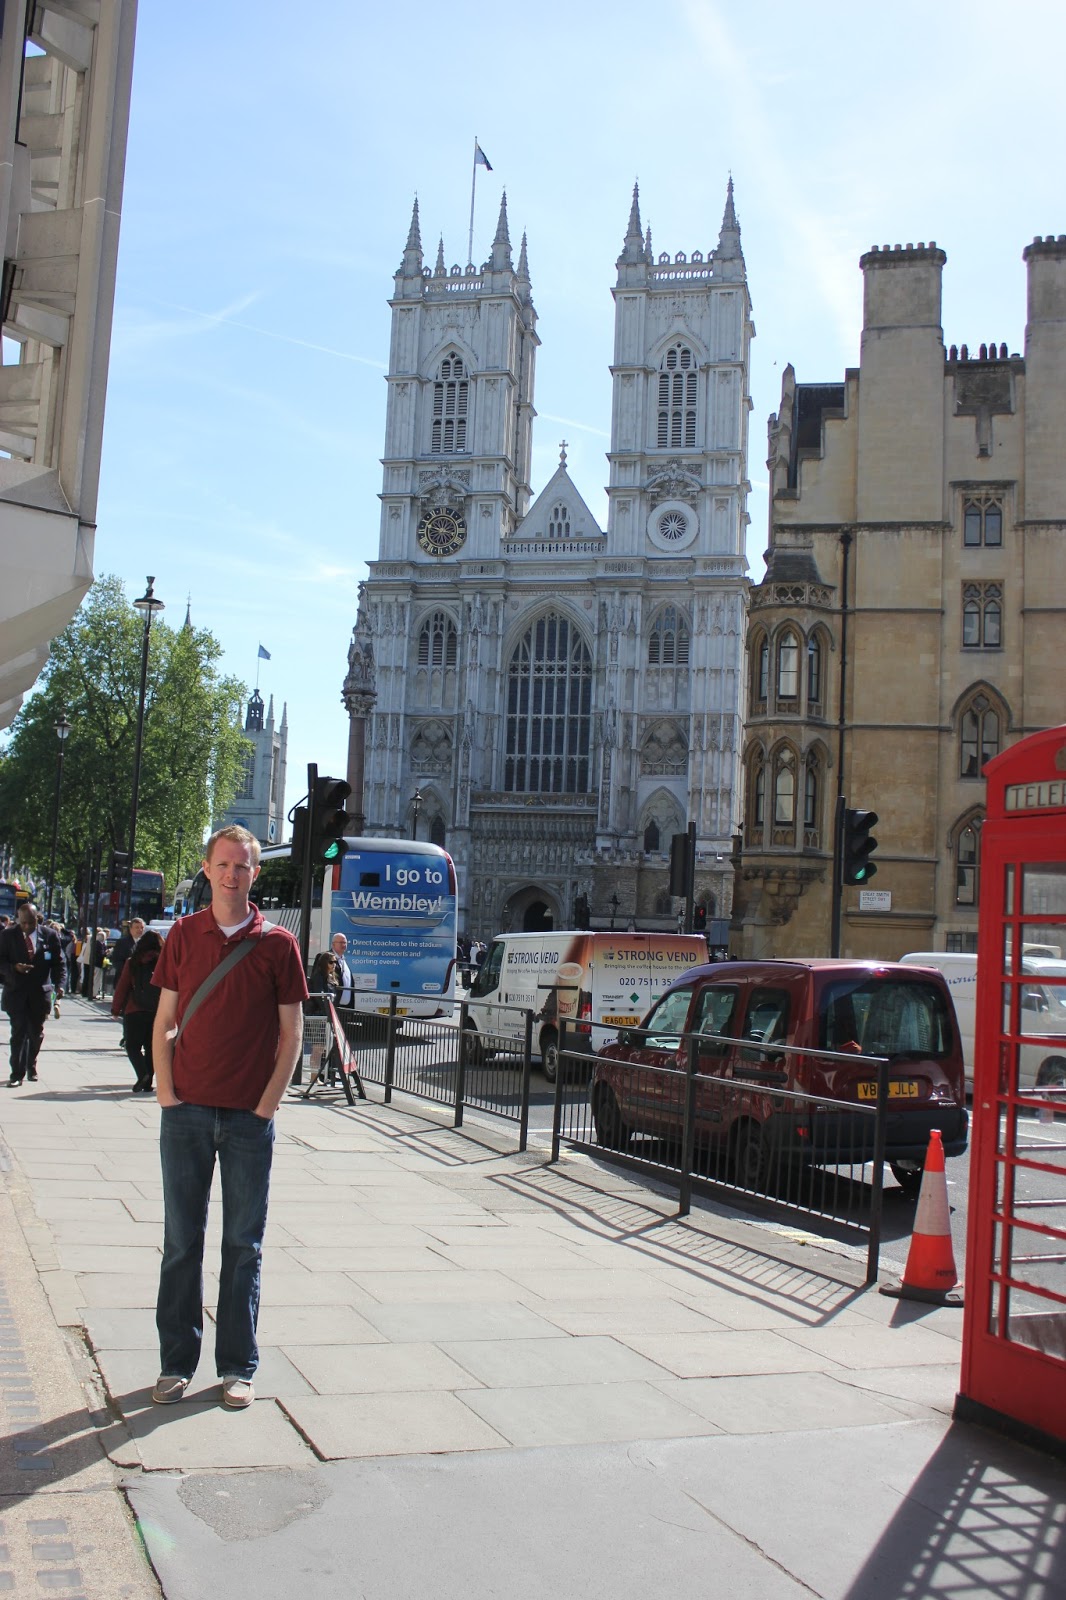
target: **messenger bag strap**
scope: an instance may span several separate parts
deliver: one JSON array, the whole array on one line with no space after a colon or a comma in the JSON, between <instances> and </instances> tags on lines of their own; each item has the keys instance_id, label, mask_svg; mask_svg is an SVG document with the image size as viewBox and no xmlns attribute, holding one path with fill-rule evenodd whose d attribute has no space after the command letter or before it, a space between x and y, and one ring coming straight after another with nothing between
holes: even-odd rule
<instances>
[{"instance_id":1,"label":"messenger bag strap","mask_svg":"<svg viewBox=\"0 0 1066 1600\"><path fill-rule=\"evenodd\" d=\"M175 1047L190 1019L206 998L228 974L259 942L258 938L252 939L246 938L230 950L211 973L205 978L192 997L184 1013L174 1040Z\"/></svg>"}]
</instances>

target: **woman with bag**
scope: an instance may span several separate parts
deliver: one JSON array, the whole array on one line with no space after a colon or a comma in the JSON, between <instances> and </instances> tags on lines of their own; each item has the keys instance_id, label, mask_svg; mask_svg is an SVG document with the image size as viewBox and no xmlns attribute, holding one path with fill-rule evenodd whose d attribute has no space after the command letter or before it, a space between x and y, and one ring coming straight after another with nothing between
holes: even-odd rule
<instances>
[{"instance_id":1,"label":"woman with bag","mask_svg":"<svg viewBox=\"0 0 1066 1600\"><path fill-rule=\"evenodd\" d=\"M124 1046L136 1075L133 1093L152 1093L153 1087L152 1034L160 992L151 980L163 947L161 935L149 929L141 936L121 970L111 1007L112 1015L124 1017Z\"/></svg>"}]
</instances>

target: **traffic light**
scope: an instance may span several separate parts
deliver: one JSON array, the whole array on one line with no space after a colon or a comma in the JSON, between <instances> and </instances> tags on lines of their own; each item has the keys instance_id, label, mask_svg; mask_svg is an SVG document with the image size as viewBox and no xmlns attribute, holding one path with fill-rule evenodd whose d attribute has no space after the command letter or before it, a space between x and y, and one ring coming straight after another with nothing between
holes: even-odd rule
<instances>
[{"instance_id":1,"label":"traffic light","mask_svg":"<svg viewBox=\"0 0 1066 1600\"><path fill-rule=\"evenodd\" d=\"M689 833L674 833L671 840L669 890L671 895L684 898L689 894L692 866L690 859L689 840Z\"/></svg>"},{"instance_id":2,"label":"traffic light","mask_svg":"<svg viewBox=\"0 0 1066 1600\"><path fill-rule=\"evenodd\" d=\"M344 780L319 775L315 781L309 823L311 838L311 857L313 862L333 864L340 861L347 853L348 847L342 836L352 818L343 808L343 802L351 795L351 786Z\"/></svg>"},{"instance_id":3,"label":"traffic light","mask_svg":"<svg viewBox=\"0 0 1066 1600\"><path fill-rule=\"evenodd\" d=\"M308 808L302 805L294 808L292 815L292 834L290 843L291 861L298 864L302 864L306 848L307 840Z\"/></svg>"},{"instance_id":4,"label":"traffic light","mask_svg":"<svg viewBox=\"0 0 1066 1600\"><path fill-rule=\"evenodd\" d=\"M108 866L108 888L112 909L122 915L127 913L127 892L130 880L130 856L126 851L111 850Z\"/></svg>"},{"instance_id":5,"label":"traffic light","mask_svg":"<svg viewBox=\"0 0 1066 1600\"><path fill-rule=\"evenodd\" d=\"M870 858L876 852L878 841L870 831L878 821L878 814L870 810L847 808L844 814L844 821L842 845L842 882L848 885L865 885L876 874L877 868Z\"/></svg>"},{"instance_id":6,"label":"traffic light","mask_svg":"<svg viewBox=\"0 0 1066 1600\"><path fill-rule=\"evenodd\" d=\"M693 911L693 930L696 932L705 932L707 925L707 911L705 906L701 905L696 905Z\"/></svg>"}]
</instances>

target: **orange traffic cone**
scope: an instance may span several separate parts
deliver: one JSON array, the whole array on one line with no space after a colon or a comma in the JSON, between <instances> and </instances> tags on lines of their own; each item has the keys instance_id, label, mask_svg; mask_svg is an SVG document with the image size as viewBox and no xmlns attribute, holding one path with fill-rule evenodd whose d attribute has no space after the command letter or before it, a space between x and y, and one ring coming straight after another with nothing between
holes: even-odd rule
<instances>
[{"instance_id":1,"label":"orange traffic cone","mask_svg":"<svg viewBox=\"0 0 1066 1600\"><path fill-rule=\"evenodd\" d=\"M880 1292L885 1295L944 1305L962 1306L962 1295L952 1294L958 1279L952 1244L943 1144L940 1130L932 1129L930 1136L911 1241L902 1283L897 1287L882 1286Z\"/></svg>"}]
</instances>

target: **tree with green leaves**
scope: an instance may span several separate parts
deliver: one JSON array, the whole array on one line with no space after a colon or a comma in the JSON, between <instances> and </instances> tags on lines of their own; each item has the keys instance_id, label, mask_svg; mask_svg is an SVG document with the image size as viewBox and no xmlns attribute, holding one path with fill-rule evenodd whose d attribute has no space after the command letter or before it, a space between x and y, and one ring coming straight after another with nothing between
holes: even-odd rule
<instances>
[{"instance_id":1,"label":"tree with green leaves","mask_svg":"<svg viewBox=\"0 0 1066 1600\"><path fill-rule=\"evenodd\" d=\"M110 850L126 848L130 817L144 624L117 577L99 578L68 628L52 641L50 658L35 689L14 720L0 763L0 837L13 848L15 858L37 873L47 873L51 847L58 745L55 725L64 714L71 727L65 745L56 870L56 883L73 885L93 842L101 840L105 863ZM236 678L219 675L222 647L209 631L155 620L151 625L136 839L137 867L162 870L171 886L179 869L195 859L209 822L228 806L240 786L246 747L239 716L246 686Z\"/></svg>"}]
</instances>

